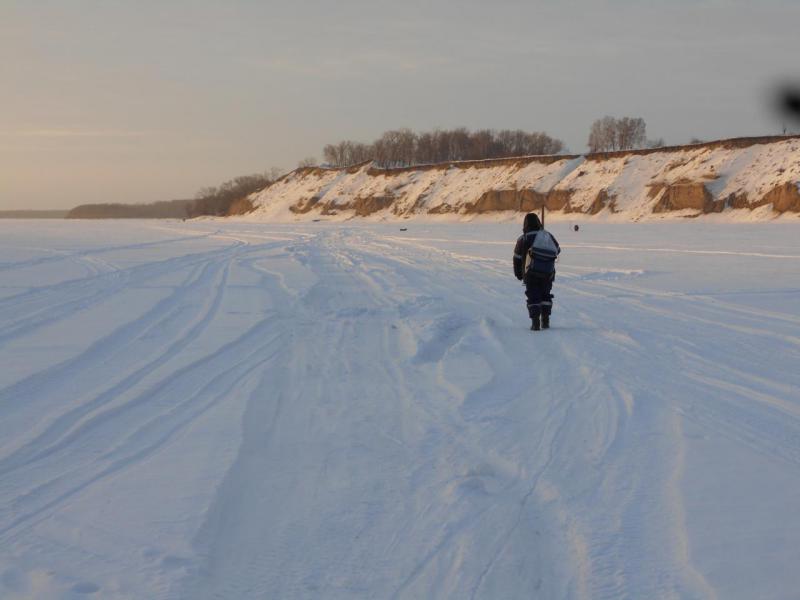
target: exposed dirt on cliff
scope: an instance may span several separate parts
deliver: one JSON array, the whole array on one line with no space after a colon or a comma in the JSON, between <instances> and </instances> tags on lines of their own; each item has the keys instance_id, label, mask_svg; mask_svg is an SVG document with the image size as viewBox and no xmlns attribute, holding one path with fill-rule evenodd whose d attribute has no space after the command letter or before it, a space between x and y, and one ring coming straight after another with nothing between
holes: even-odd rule
<instances>
[{"instance_id":1,"label":"exposed dirt on cliff","mask_svg":"<svg viewBox=\"0 0 800 600\"><path fill-rule=\"evenodd\" d=\"M613 212L615 211L615 196L610 194L607 189L601 189L598 193L595 199L590 206L587 212L592 215L596 214L602 211L603 209L608 208Z\"/></svg>"},{"instance_id":2,"label":"exposed dirt on cliff","mask_svg":"<svg viewBox=\"0 0 800 600\"><path fill-rule=\"evenodd\" d=\"M305 214L309 212L316 207L320 200L320 197L316 196L312 196L314 197L299 200L297 203L289 207L290 211L296 214Z\"/></svg>"},{"instance_id":3,"label":"exposed dirt on cliff","mask_svg":"<svg viewBox=\"0 0 800 600\"><path fill-rule=\"evenodd\" d=\"M655 186L661 198L653 205L653 213L691 209L704 214L721 211L725 205L725 200L716 200L703 182L683 182L666 185L662 184Z\"/></svg>"},{"instance_id":4,"label":"exposed dirt on cliff","mask_svg":"<svg viewBox=\"0 0 800 600\"><path fill-rule=\"evenodd\" d=\"M786 183L782 185L774 188L763 197L762 203L767 204L771 203L773 206L773 210L779 213L783 213L789 211L796 212L800 212L800 191L797 183Z\"/></svg>"},{"instance_id":5,"label":"exposed dirt on cliff","mask_svg":"<svg viewBox=\"0 0 800 600\"><path fill-rule=\"evenodd\" d=\"M457 212L458 209L446 203L433 207L428 211L428 214L434 214L432 215L443 214L449 214Z\"/></svg>"},{"instance_id":6,"label":"exposed dirt on cliff","mask_svg":"<svg viewBox=\"0 0 800 600\"><path fill-rule=\"evenodd\" d=\"M374 196L357 199L352 206L357 216L367 216L390 207L395 202L395 197L390 195L385 196Z\"/></svg>"},{"instance_id":7,"label":"exposed dirt on cliff","mask_svg":"<svg viewBox=\"0 0 800 600\"><path fill-rule=\"evenodd\" d=\"M556 211L565 210L568 206L571 195L571 190L554 190L544 193L531 189L512 190L490 190L484 193L478 201L473 204L466 204L463 211L464 214L479 214L502 211L532 212L540 210L543 206L549 210Z\"/></svg>"}]
</instances>

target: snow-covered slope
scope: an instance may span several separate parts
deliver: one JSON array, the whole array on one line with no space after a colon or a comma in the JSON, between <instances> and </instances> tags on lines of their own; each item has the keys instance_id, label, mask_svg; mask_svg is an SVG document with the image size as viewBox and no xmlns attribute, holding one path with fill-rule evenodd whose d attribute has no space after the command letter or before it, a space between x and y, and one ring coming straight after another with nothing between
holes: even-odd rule
<instances>
[{"instance_id":1,"label":"snow-covered slope","mask_svg":"<svg viewBox=\"0 0 800 600\"><path fill-rule=\"evenodd\" d=\"M514 213L539 209L542 205L561 214L602 214L621 221L727 212L740 219L770 219L781 214L800 214L800 137L737 139L683 147L579 156L555 156L466 162L387 170L367 164L347 169L300 168L250 198L256 208L247 219L276 221L309 220L314 218L339 219L371 216L378 219L406 218L421 215L449 215L451 219L469 219L480 214Z\"/></svg>"},{"instance_id":2,"label":"snow-covered slope","mask_svg":"<svg viewBox=\"0 0 800 600\"><path fill-rule=\"evenodd\" d=\"M511 273L511 255L519 224L418 224L310 223L287 225L211 221L187 223L107 222L0 222L0 598L7 600L149 599L542 599L697 598L790 600L797 598L800 488L800 241L795 223L713 224L698 222L626 224L588 223L577 233L557 222L551 228L562 244L552 331L530 333L522 289Z\"/></svg>"}]
</instances>

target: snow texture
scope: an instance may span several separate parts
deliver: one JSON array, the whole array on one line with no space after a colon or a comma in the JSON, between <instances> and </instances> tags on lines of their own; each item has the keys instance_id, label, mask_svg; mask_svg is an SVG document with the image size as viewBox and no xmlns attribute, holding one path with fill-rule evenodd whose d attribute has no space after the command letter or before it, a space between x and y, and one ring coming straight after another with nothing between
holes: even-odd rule
<instances>
[{"instance_id":1,"label":"snow texture","mask_svg":"<svg viewBox=\"0 0 800 600\"><path fill-rule=\"evenodd\" d=\"M625 225L587 223L576 233L564 222L551 227L563 248L554 290L553 330L529 332L522 287L512 276L511 257L518 224L409 224L407 232L388 224L267 225L237 222L5 222L0 227L0 599L418 598L797 598L800 494L800 241L795 224L724 225L695 222Z\"/></svg>"}]
</instances>

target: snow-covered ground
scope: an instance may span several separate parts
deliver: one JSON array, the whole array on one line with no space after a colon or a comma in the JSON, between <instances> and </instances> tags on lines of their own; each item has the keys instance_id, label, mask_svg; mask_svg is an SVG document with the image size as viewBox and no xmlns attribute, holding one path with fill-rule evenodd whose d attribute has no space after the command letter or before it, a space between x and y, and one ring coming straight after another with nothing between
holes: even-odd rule
<instances>
[{"instance_id":1,"label":"snow-covered ground","mask_svg":"<svg viewBox=\"0 0 800 600\"><path fill-rule=\"evenodd\" d=\"M516 224L394 224L262 224L247 222L5 222L0 230L0 598L166 598L796 598L800 583L800 241L797 225L685 223L623 225L584 222L579 233L562 221L552 226L564 249L558 271L552 331L529 332L522 289L510 271Z\"/></svg>"}]
</instances>

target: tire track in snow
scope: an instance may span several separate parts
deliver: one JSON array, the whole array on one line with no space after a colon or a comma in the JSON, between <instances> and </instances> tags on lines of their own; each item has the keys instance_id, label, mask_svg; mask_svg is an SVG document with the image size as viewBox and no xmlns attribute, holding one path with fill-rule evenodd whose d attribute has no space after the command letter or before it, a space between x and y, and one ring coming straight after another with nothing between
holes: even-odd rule
<instances>
[{"instance_id":1,"label":"tire track in snow","mask_svg":"<svg viewBox=\"0 0 800 600\"><path fill-rule=\"evenodd\" d=\"M100 347L91 347L88 356L80 356L78 364L68 364L72 376L80 380L86 373L78 367L89 365L96 359L98 350L102 350L104 358L115 345L122 348L138 337L147 334L149 329L162 327L164 322L174 319L173 309L181 309L176 313L184 322L171 327L179 333L178 337L164 340L165 346L161 351L156 350L145 363L91 399L67 411L54 420L37 436L18 449L0 459L0 475L37 461L61 449L71 441L80 438L102 409L127 393L153 373L178 356L209 327L220 308L225 290L232 258L223 255L220 260L211 261L205 266L202 274L176 296L169 297L125 327L120 340L116 332L112 334L109 348L108 338L100 342ZM204 307L195 314L186 311L181 302L185 296L210 296ZM39 381L40 391L59 390L65 381L53 378L54 373L48 372ZM11 399L30 395L32 389L23 385L22 390L16 388ZM117 412L125 407L125 403L112 408L110 412ZM274 244L258 247L258 251L273 248ZM0 402L10 399L0 392ZM64 369L59 368L58 374L65 374Z\"/></svg>"},{"instance_id":2,"label":"tire track in snow","mask_svg":"<svg viewBox=\"0 0 800 600\"><path fill-rule=\"evenodd\" d=\"M569 290L590 297L613 300L631 307L680 321L697 323L717 328L723 328L739 334L754 335L775 339L790 345L795 353L800 346L800 329L791 329L792 334L786 333L786 322L795 324L796 320L782 315L773 315L755 308L751 311L744 307L721 304L708 305L704 302L698 303L701 296L671 293L660 293L629 286L624 286L602 281L593 281L591 287L569 281L565 285ZM741 324L741 314L747 314L753 322L761 322L765 318L782 321L782 326L777 328ZM621 290L626 294L612 296L594 291L597 287ZM659 300L669 302L669 307L658 305ZM704 309L708 316L700 314Z\"/></svg>"},{"instance_id":3,"label":"tire track in snow","mask_svg":"<svg viewBox=\"0 0 800 600\"><path fill-rule=\"evenodd\" d=\"M268 352L279 339L263 335L274 330L274 315L267 316L234 341L178 370L168 374L134 398L105 409L105 405L122 396L137 383L178 355L209 326L220 307L233 255L223 250L203 266L203 275L184 287L183 292L202 297L214 290L202 312L190 316L180 337L169 340L169 345L142 367L93 400L67 413L30 444L1 464L7 472L24 468L20 477L30 490L7 504L12 508L39 505L37 509L13 520L3 533L29 525L41 515L45 518L65 500L89 486L155 452L180 430L224 398L229 386L207 400L208 393L217 389L222 379L234 385L237 380L274 357L276 351ZM166 302L148 315L157 327L159 314L164 313L173 302ZM235 253L262 252L276 244L266 244ZM104 463L111 465L86 480L86 476ZM114 442L117 430L131 432L119 442ZM184 392L202 386L197 392L189 392L188 400L182 400ZM247 357L243 360L233 358L241 353ZM73 479L81 480L80 485L73 485ZM142 324L141 318L134 323Z\"/></svg>"},{"instance_id":4,"label":"tire track in snow","mask_svg":"<svg viewBox=\"0 0 800 600\"><path fill-rule=\"evenodd\" d=\"M158 451L177 433L194 420L223 400L233 388L239 385L257 368L275 358L280 348L269 351L281 337L276 335L265 343L247 348L251 353L251 357L243 362L230 361L234 366L216 373L180 406L176 407L172 402L166 401L173 414L165 427L165 413L160 414L99 457L91 459L88 465L77 469L74 463L81 461L75 453L68 457L70 468L68 472L53 479L46 480L23 495L15 498L10 507L12 514L18 511L23 514L11 518L9 523L0 530L0 542L8 542L24 528L29 528L53 512L59 505L87 488L136 464ZM146 401L153 402L153 398L169 392L179 378L196 379L198 373L203 371L213 357L206 357L180 373L169 377L152 390ZM270 318L261 323L239 339L213 356L222 359L227 352L238 354L241 350L240 344L246 341L250 347L253 339L262 337L265 323L271 328ZM143 445L141 439L146 428L158 429L147 436L154 438ZM33 510L18 509L32 504L38 506ZM204 396L211 397L198 405ZM185 409L190 406L194 407L190 412ZM113 415L104 415L106 420ZM146 400L144 394L139 401ZM76 471L82 474L76 478ZM75 485L75 479L82 479Z\"/></svg>"},{"instance_id":5,"label":"tire track in snow","mask_svg":"<svg viewBox=\"0 0 800 600\"><path fill-rule=\"evenodd\" d=\"M130 250L138 250L155 246L168 245L181 242L198 240L212 235L201 233L195 235L185 236L174 238L168 238L151 242L146 242L116 246L104 247L74 252L64 251L50 251L53 252L58 252L58 256L49 256L12 263L0 263L0 271L5 271L38 266L49 263L75 259L80 260L84 259L91 260L97 255Z\"/></svg>"},{"instance_id":6,"label":"tire track in snow","mask_svg":"<svg viewBox=\"0 0 800 600\"><path fill-rule=\"evenodd\" d=\"M197 265L202 265L209 259L219 255L219 251L208 251L194 254L166 259L162 261L148 263L85 279L73 280L39 288L0 300L0 313L3 317L4 324L0 324L0 342L7 343L45 327L74 316L77 312L86 310L140 283ZM237 244L225 250L232 252L241 244ZM64 296L71 298L64 302Z\"/></svg>"},{"instance_id":7,"label":"tire track in snow","mask_svg":"<svg viewBox=\"0 0 800 600\"><path fill-rule=\"evenodd\" d=\"M0 459L0 474L6 473L24 465L28 465L56 451L70 440L81 435L82 428L72 428L106 405L121 397L147 376L177 355L201 334L207 328L220 306L228 274L229 265L224 265L222 271L214 276L218 279L213 286L212 298L206 309L190 321L188 329L177 339L168 340L170 344L163 350L155 353L147 362L96 396L61 415L36 437L17 450ZM202 276L176 298L170 297L125 327L126 331L122 332L122 339L112 334L111 344L129 344L132 340L148 331L148 321L154 321L152 327L159 327L167 320L172 319L176 300L180 299L187 293L198 293L214 279ZM90 356L79 357L79 363L68 366L77 369L71 373L79 379L85 375L85 370L76 370L82 365L91 364L92 359L96 360L98 348L90 348ZM47 387L54 386L56 390L63 385L63 380L52 379L53 373L45 373L40 381ZM16 390L15 396L28 395L31 389ZM107 339L100 342L100 349L109 351ZM208 264L206 272L212 272Z\"/></svg>"},{"instance_id":8,"label":"tire track in snow","mask_svg":"<svg viewBox=\"0 0 800 600\"><path fill-rule=\"evenodd\" d=\"M117 328L104 337L94 342L84 351L72 358L33 374L0 390L0 404L8 416L12 416L14 411L31 406L55 393L63 394L68 389L72 395L79 396L91 393L91 386L96 385L93 378L87 376L91 371L116 359L122 361L139 360L139 356L119 355L128 351L131 344L144 337L148 337L178 316L183 316L183 303L191 298L192 293L203 294L208 283L216 276L219 265L210 262L195 268L181 284L149 310ZM127 370L124 365L106 366L107 373L116 374ZM85 390L73 387L82 385L88 386Z\"/></svg>"}]
</instances>

